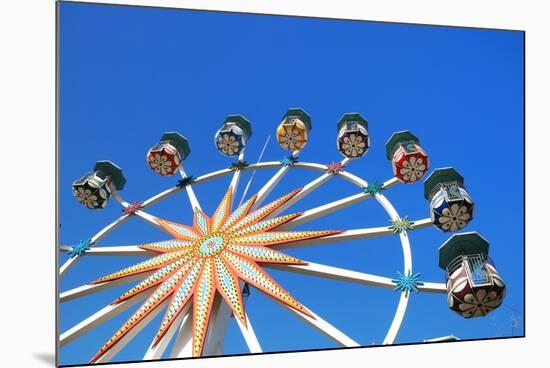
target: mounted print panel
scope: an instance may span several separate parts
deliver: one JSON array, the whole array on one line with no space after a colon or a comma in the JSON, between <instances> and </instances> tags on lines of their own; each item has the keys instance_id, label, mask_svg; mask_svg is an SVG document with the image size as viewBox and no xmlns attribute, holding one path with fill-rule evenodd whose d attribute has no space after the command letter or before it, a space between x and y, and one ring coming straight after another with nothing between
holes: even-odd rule
<instances>
[{"instance_id":1,"label":"mounted print panel","mask_svg":"<svg viewBox=\"0 0 550 368\"><path fill-rule=\"evenodd\" d=\"M58 312L58 366L68 366L285 352L516 337L524 337L524 124L523 117L524 33L515 31L130 6L58 2L59 175ZM493 156L504 142L510 142L505 155Z\"/></svg>"}]
</instances>

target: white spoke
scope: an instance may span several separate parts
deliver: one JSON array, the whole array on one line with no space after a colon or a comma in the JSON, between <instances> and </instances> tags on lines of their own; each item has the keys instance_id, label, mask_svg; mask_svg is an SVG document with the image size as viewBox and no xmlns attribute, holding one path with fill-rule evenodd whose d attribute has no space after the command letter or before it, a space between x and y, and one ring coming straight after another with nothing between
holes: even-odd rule
<instances>
[{"instance_id":1,"label":"white spoke","mask_svg":"<svg viewBox=\"0 0 550 368\"><path fill-rule=\"evenodd\" d=\"M359 229L345 231L341 233L321 238L300 240L295 242L278 245L271 247L275 249L286 249L304 246L314 245L331 244L346 241L364 239L389 235L393 235L393 230L388 227L378 227ZM431 225L431 219L425 219L413 222L412 229L418 229ZM400 237L405 234L403 232Z\"/></svg>"},{"instance_id":2,"label":"white spoke","mask_svg":"<svg viewBox=\"0 0 550 368\"><path fill-rule=\"evenodd\" d=\"M148 250L142 249L137 246L103 246L92 248L84 253L87 255L91 255L114 256L147 256L158 255L158 253ZM75 259L76 257L72 258Z\"/></svg>"},{"instance_id":3,"label":"white spoke","mask_svg":"<svg viewBox=\"0 0 550 368\"><path fill-rule=\"evenodd\" d=\"M346 269L329 266L312 262L308 262L306 265L276 264L266 264L265 267L307 275L312 275L319 276L341 281L352 282L367 285L388 288L395 288L396 284L392 282L391 278L374 275ZM421 281L425 285L417 287L419 291L423 291L437 293L446 293L446 289L445 284L435 283L425 283Z\"/></svg>"},{"instance_id":4,"label":"white spoke","mask_svg":"<svg viewBox=\"0 0 550 368\"><path fill-rule=\"evenodd\" d=\"M59 302L62 303L94 293L103 290L117 286L147 277L153 273L152 271L134 275L133 275L114 280L109 281L97 284L88 284L77 287L66 291L61 293L59 297Z\"/></svg>"},{"instance_id":5,"label":"white spoke","mask_svg":"<svg viewBox=\"0 0 550 368\"><path fill-rule=\"evenodd\" d=\"M192 208L193 210L196 208L201 209L201 207L192 187L192 185L187 185L185 188ZM180 176L181 174L182 179L186 179L188 176L185 171L183 167L183 165L182 164L179 168Z\"/></svg>"},{"instance_id":6,"label":"white spoke","mask_svg":"<svg viewBox=\"0 0 550 368\"><path fill-rule=\"evenodd\" d=\"M133 305L141 301L151 294L152 291L141 293L118 304L114 305L111 304L103 308L63 333L61 335L59 341L60 346L63 346L100 324L105 322L110 319L119 314Z\"/></svg>"},{"instance_id":7,"label":"white spoke","mask_svg":"<svg viewBox=\"0 0 550 368\"><path fill-rule=\"evenodd\" d=\"M241 169L238 169L234 170L233 176L229 186L233 194L232 198L232 202L230 208L232 208L234 199L235 198L237 194L237 190L240 179L241 173ZM239 162L244 162L244 150L239 154L238 161Z\"/></svg>"},{"instance_id":8,"label":"white spoke","mask_svg":"<svg viewBox=\"0 0 550 368\"><path fill-rule=\"evenodd\" d=\"M275 174L260 190L257 194L257 198L254 204L251 209L251 212L255 210L262 204L265 199L280 181L284 176L290 168L289 166L284 166L279 169Z\"/></svg>"},{"instance_id":9,"label":"white spoke","mask_svg":"<svg viewBox=\"0 0 550 368\"><path fill-rule=\"evenodd\" d=\"M239 318L235 317L237 323L250 352L251 353L261 353L262 350L252 325L249 319L248 314L245 313L246 323L246 327Z\"/></svg>"},{"instance_id":10,"label":"white spoke","mask_svg":"<svg viewBox=\"0 0 550 368\"><path fill-rule=\"evenodd\" d=\"M258 208L262 204L265 199L271 192L276 186L288 171L290 168L290 166L284 166L279 169L271 179L259 190L257 194L257 198L251 210L252 211ZM294 158L298 158L300 151L293 151L292 156Z\"/></svg>"},{"instance_id":11,"label":"white spoke","mask_svg":"<svg viewBox=\"0 0 550 368\"><path fill-rule=\"evenodd\" d=\"M336 201L331 202L306 211L299 217L288 222L277 228L277 231L286 230L316 219L360 202L372 197L369 193L359 193L341 199ZM383 183L383 189L386 189L400 182L395 177Z\"/></svg>"},{"instance_id":12,"label":"white spoke","mask_svg":"<svg viewBox=\"0 0 550 368\"><path fill-rule=\"evenodd\" d=\"M279 214L284 211L322 185L331 179L336 174L327 173L323 174L309 183L302 187L301 191L273 212L271 213L269 217L275 217ZM339 163L344 167L350 160L346 158ZM329 166L324 165L315 165L318 166L323 166L325 171ZM304 166L305 164L296 163L295 166ZM306 165L312 166L312 164L308 164Z\"/></svg>"}]
</instances>

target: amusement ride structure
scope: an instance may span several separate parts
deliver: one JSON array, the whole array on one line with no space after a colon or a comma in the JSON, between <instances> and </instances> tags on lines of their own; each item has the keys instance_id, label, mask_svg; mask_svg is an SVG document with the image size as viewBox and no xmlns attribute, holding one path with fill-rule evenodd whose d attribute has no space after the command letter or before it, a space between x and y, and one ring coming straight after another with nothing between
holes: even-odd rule
<instances>
[{"instance_id":1,"label":"amusement ride structure","mask_svg":"<svg viewBox=\"0 0 550 368\"><path fill-rule=\"evenodd\" d=\"M485 316L501 304L505 294L505 286L488 254L489 243L474 231L454 234L439 248L439 265L446 273L446 283L420 281L420 273L414 273L408 231L422 228L435 227L444 232L460 232L473 218L475 205L464 184L464 178L452 167L436 169L424 180L424 195L429 204L430 217L414 221L400 215L382 192L399 183L410 184L420 181L429 170L429 159L416 136L408 131L395 132L386 143L386 151L394 176L383 183L370 183L346 170L348 163L365 155L371 147L367 121L358 113L345 113L337 124L337 149L345 157L342 161L326 165L299 161L299 154L308 142L312 125L310 117L303 109L289 109L276 131L277 142L291 154L279 161L260 161L254 165L245 162L244 151L252 135L251 123L241 115L228 116L215 134L215 145L221 154L238 159L230 167L196 177L186 174L182 164L191 151L187 139L177 132L168 132L147 152L147 163L154 172L162 176L181 175L179 183L142 202L127 202L119 193L126 181L121 169L110 161L98 161L93 170L73 183L73 194L82 205L90 209L103 209L113 197L122 207L122 215L88 239L73 246L59 245L60 251L69 253L69 258L60 268L58 277L65 277L80 258L87 255L128 257L128 267L111 273L80 287L60 292L59 302L63 303L122 284L139 281L114 301L62 333L59 338L59 346L64 346L92 329L133 306L139 305L130 317L90 359L90 363L108 362L161 311L165 314L149 347L143 354L143 360L218 355L223 354L221 347L230 321L236 321L251 354L263 352L243 303L252 287L264 293L304 321L342 346L351 347L360 345L295 298L269 275L269 268L391 289L401 293L393 319L383 340L383 344L394 344L412 292L447 293L449 308L466 318ZM404 268L397 279L315 263L289 256L283 251L288 248L318 245L397 234L401 243ZM388 214L389 226L338 231L324 230L294 231L295 227L368 199L376 200ZM133 215L166 232L166 237L156 242L126 246L94 246ZM357 193L299 213L286 213L289 208L328 181L335 178L348 181L358 187ZM194 214L193 225L187 225L156 217L146 212L147 208L181 191L186 191ZM258 192L235 207L234 198L242 171L272 169L277 171ZM205 214L193 190L195 186L226 176L232 177L227 191L219 194L220 202L213 214ZM316 170L320 176L301 187L269 203L263 203L289 170ZM132 262L132 256L149 256L147 260L138 263ZM164 353L173 339L171 351Z\"/></svg>"}]
</instances>

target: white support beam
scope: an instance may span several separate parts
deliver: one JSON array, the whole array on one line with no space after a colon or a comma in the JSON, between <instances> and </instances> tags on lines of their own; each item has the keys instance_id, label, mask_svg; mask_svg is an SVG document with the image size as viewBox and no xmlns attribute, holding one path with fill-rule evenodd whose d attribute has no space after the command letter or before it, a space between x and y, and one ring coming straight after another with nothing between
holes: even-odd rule
<instances>
[{"instance_id":1,"label":"white support beam","mask_svg":"<svg viewBox=\"0 0 550 368\"><path fill-rule=\"evenodd\" d=\"M219 294L217 294L213 303L209 325L205 341L202 356L208 356L217 355L220 350L232 315L232 311ZM240 282L241 290L244 283Z\"/></svg>"},{"instance_id":2,"label":"white support beam","mask_svg":"<svg viewBox=\"0 0 550 368\"><path fill-rule=\"evenodd\" d=\"M349 337L325 320L304 306L304 307L313 317L313 318L306 315L285 304L278 302L278 303L298 317L306 322L310 325L315 329L324 334L333 340L340 345L346 347L357 347L361 345L359 344Z\"/></svg>"},{"instance_id":3,"label":"white support beam","mask_svg":"<svg viewBox=\"0 0 550 368\"><path fill-rule=\"evenodd\" d=\"M235 317L237 323L243 337L244 338L250 353L261 353L262 350L249 318L245 312L246 326L242 323L240 319Z\"/></svg>"},{"instance_id":4,"label":"white support beam","mask_svg":"<svg viewBox=\"0 0 550 368\"><path fill-rule=\"evenodd\" d=\"M192 356L192 331L193 327L192 318L192 303L190 300L188 307L188 311L184 314L182 319L178 327L177 332L176 338L172 347L169 357L172 358L186 358Z\"/></svg>"},{"instance_id":5,"label":"white support beam","mask_svg":"<svg viewBox=\"0 0 550 368\"><path fill-rule=\"evenodd\" d=\"M153 347L152 342L145 354L143 360L150 360L161 359L169 343L176 332L178 330L183 319L189 312L190 307L190 303L188 303L181 312L180 314L174 321L165 334L155 347Z\"/></svg>"},{"instance_id":6,"label":"white support beam","mask_svg":"<svg viewBox=\"0 0 550 368\"><path fill-rule=\"evenodd\" d=\"M170 299L165 299L162 303L149 313L139 322L129 332L110 348L107 352L97 359L96 363L107 363L119 353L142 329L146 327L167 304Z\"/></svg>"},{"instance_id":7,"label":"white support beam","mask_svg":"<svg viewBox=\"0 0 550 368\"><path fill-rule=\"evenodd\" d=\"M83 334L89 331L100 324L105 322L146 298L153 292L151 291L146 291L115 305L110 304L77 324L60 335L59 342L60 348Z\"/></svg>"}]
</instances>

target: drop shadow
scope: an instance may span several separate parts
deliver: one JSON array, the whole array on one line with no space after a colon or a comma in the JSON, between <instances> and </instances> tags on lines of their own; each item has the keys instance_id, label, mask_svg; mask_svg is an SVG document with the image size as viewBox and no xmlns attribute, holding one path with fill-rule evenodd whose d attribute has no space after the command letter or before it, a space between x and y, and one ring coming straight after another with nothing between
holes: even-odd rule
<instances>
[{"instance_id":1,"label":"drop shadow","mask_svg":"<svg viewBox=\"0 0 550 368\"><path fill-rule=\"evenodd\" d=\"M33 356L36 359L43 362L48 364L53 367L55 367L55 355L51 353L34 353Z\"/></svg>"}]
</instances>

